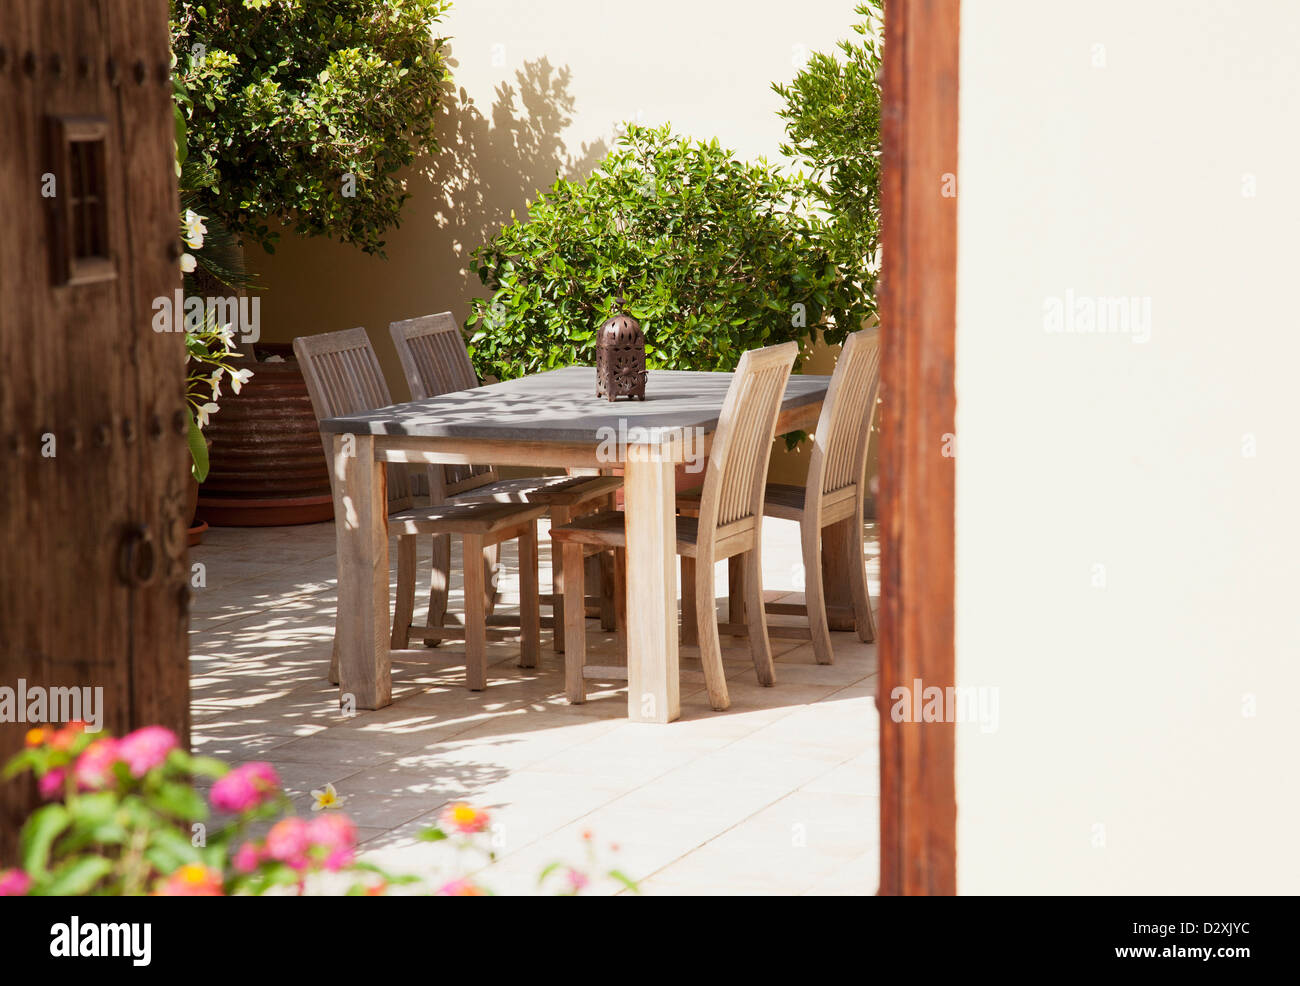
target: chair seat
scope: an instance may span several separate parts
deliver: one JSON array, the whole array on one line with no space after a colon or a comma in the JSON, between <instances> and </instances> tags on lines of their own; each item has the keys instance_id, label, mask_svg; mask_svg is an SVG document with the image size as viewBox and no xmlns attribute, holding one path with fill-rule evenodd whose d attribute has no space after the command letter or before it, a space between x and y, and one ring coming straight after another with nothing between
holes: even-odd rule
<instances>
[{"instance_id":1,"label":"chair seat","mask_svg":"<svg viewBox=\"0 0 1300 986\"><path fill-rule=\"evenodd\" d=\"M531 477L496 481L474 489L455 494L448 498L450 503L536 504L546 506L574 506L615 492L623 485L619 477L559 475Z\"/></svg>"},{"instance_id":2,"label":"chair seat","mask_svg":"<svg viewBox=\"0 0 1300 986\"><path fill-rule=\"evenodd\" d=\"M797 521L801 520L805 507L805 488L801 486L768 483L765 487L764 502L764 515ZM679 493L676 498L677 507L680 511L698 513L702 494L701 489Z\"/></svg>"},{"instance_id":3,"label":"chair seat","mask_svg":"<svg viewBox=\"0 0 1300 986\"><path fill-rule=\"evenodd\" d=\"M798 521L802 519L805 508L805 490L803 486L770 483L765 486L764 501L764 515Z\"/></svg>"},{"instance_id":4,"label":"chair seat","mask_svg":"<svg viewBox=\"0 0 1300 986\"><path fill-rule=\"evenodd\" d=\"M395 512L388 517L389 534L401 535L450 533L488 535L526 523L543 515L547 509L543 506L526 504L490 503L449 503L434 507L419 507Z\"/></svg>"},{"instance_id":5,"label":"chair seat","mask_svg":"<svg viewBox=\"0 0 1300 986\"><path fill-rule=\"evenodd\" d=\"M562 543L567 542L595 545L605 548L626 548L624 513L620 511L599 511L576 519L568 524L550 528L551 541ZM698 536L698 519L694 517L680 517L676 517L676 550L678 554L693 555Z\"/></svg>"}]
</instances>

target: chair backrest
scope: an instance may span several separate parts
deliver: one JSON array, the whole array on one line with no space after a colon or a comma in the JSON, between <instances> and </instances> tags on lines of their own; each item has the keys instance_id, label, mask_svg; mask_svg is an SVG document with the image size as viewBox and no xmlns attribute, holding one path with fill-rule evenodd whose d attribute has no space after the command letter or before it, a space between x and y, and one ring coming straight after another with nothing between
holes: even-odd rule
<instances>
[{"instance_id":1,"label":"chair backrest","mask_svg":"<svg viewBox=\"0 0 1300 986\"><path fill-rule=\"evenodd\" d=\"M463 336L453 316L448 311L390 323L390 330L413 399L418 400L477 387L479 382L469 357ZM441 468L442 492L434 491L438 478L438 466L429 469L431 494L436 499L476 488L498 480L496 469L490 466L446 465Z\"/></svg>"},{"instance_id":2,"label":"chair backrest","mask_svg":"<svg viewBox=\"0 0 1300 986\"><path fill-rule=\"evenodd\" d=\"M363 327L296 338L292 344L302 370L317 419L357 413L385 407L393 403L376 355ZM409 467L402 464L390 464L388 468L389 510L404 509L411 505ZM332 435L321 434L328 463L333 459ZM331 484L335 481L333 468L330 468Z\"/></svg>"},{"instance_id":3,"label":"chair backrest","mask_svg":"<svg viewBox=\"0 0 1300 986\"><path fill-rule=\"evenodd\" d=\"M779 409L798 348L794 342L746 352L740 360L724 401L718 426L711 446L700 505L699 526L701 542L711 540L715 531L739 522L762 517L766 477Z\"/></svg>"},{"instance_id":4,"label":"chair backrest","mask_svg":"<svg viewBox=\"0 0 1300 986\"><path fill-rule=\"evenodd\" d=\"M873 417L877 399L880 365L879 328L871 328L851 333L845 340L832 377L816 428L813 451L810 458L805 496L806 509L813 509L819 497L860 485L863 479Z\"/></svg>"}]
</instances>

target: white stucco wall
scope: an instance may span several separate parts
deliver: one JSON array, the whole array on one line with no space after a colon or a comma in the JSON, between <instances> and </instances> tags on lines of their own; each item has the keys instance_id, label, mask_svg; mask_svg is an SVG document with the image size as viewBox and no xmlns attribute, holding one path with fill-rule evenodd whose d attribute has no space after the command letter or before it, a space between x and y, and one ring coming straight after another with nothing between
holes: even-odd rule
<instances>
[{"instance_id":1,"label":"white stucco wall","mask_svg":"<svg viewBox=\"0 0 1300 986\"><path fill-rule=\"evenodd\" d=\"M1296 829L1300 707L1300 447L1297 219L1300 215L1300 6L1283 0L1045 3L1035 0L963 0L962 30L957 381L957 682L1000 689L997 732L968 723L958 730L958 879L960 892L1295 892L1300 879ZM1150 305L1149 329L1112 334L1047 332L1044 313L1069 291L1078 299L1136 298Z\"/></svg>"}]
</instances>

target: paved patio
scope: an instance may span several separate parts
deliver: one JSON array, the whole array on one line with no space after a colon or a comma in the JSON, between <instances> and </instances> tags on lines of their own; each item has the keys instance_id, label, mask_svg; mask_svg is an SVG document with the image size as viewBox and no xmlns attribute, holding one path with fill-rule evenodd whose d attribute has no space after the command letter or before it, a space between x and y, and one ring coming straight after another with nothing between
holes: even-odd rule
<instances>
[{"instance_id":1,"label":"paved patio","mask_svg":"<svg viewBox=\"0 0 1300 986\"><path fill-rule=\"evenodd\" d=\"M875 649L848 633L832 634L837 664L818 667L805 641L773 639L778 685L759 687L744 641L722 637L732 706L721 714L709 709L696 649L682 647L682 719L668 726L628 723L622 683L592 683L587 704L569 707L563 697L562 663L544 629L542 668L517 668L517 643L489 644L489 689L467 692L460 644L394 653L393 705L345 716L327 679L335 603L334 529L331 523L291 528L211 529L190 560L201 564L206 587L196 589L191 621L192 703L195 750L230 761L266 760L276 766L301 815L309 813L311 791L332 781L361 832L363 856L395 872L448 875L455 854L449 845L415 840L448 801L467 800L492 812L497 861L478 878L497 893L535 893L539 869L551 861L583 862L583 832L592 832L602 861L638 879L645 894L871 894L878 876L878 744ZM800 574L797 525L768 518L763 529L768 597L796 601ZM517 611L518 574L513 541L504 550L501 612ZM613 637L588 622L592 663L612 664ZM423 537L417 607L427 603L428 539ZM868 581L874 598L878 589L875 539L868 541ZM542 591L548 588L550 559L542 522ZM587 892L614 893L619 885L600 880ZM453 577L452 609L461 609L459 575Z\"/></svg>"}]
</instances>

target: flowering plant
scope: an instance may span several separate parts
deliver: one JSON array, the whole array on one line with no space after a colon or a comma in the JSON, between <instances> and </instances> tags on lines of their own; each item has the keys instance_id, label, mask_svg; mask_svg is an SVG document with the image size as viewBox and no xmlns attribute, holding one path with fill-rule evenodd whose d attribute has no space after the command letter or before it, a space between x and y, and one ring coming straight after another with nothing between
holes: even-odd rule
<instances>
[{"instance_id":1,"label":"flowering plant","mask_svg":"<svg viewBox=\"0 0 1300 986\"><path fill-rule=\"evenodd\" d=\"M237 394L253 374L250 369L233 366L233 361L240 355L235 345L232 325L217 326L213 317L205 314L200 325L192 327L187 319L185 337L187 357L186 410L188 417L188 444L192 459L192 474L199 483L206 479L209 468L207 445L202 433L211 415L217 411L223 379L228 381L233 392Z\"/></svg>"},{"instance_id":2,"label":"flowering plant","mask_svg":"<svg viewBox=\"0 0 1300 986\"><path fill-rule=\"evenodd\" d=\"M173 896L260 895L276 889L305 892L312 877L342 874L348 895L383 895L393 886L420 883L419 877L393 875L356 857L358 835L355 823L336 809L344 802L331 785L316 793L310 820L283 814L290 805L273 766L255 761L232 768L217 759L185 753L172 730L148 725L118 739L74 721L62 727L29 729L24 747L4 768L5 779L30 771L46 804L34 811L21 830L19 867L0 871L0 896L152 895ZM457 872L435 879L432 893L441 896L492 895L479 880L481 871L496 859L490 815L485 811L460 801L443 809L438 824L420 833L425 841L453 841ZM589 886L598 867L596 844L589 832L583 834L588 860L581 866L555 862L543 868L537 885L559 895L576 895ZM603 875L637 894L637 884L617 869ZM263 838L249 836L250 825L273 821ZM213 780L206 799L193 786L199 777Z\"/></svg>"},{"instance_id":3,"label":"flowering plant","mask_svg":"<svg viewBox=\"0 0 1300 986\"><path fill-rule=\"evenodd\" d=\"M421 831L420 838L426 841L452 840L456 848L459 865L458 874L449 879L444 879L433 893L438 896L466 896L493 895L477 878L476 872L497 859L491 837L491 819L488 812L464 802L457 802L446 807L441 813L438 824ZM538 887L550 889L556 896L576 896L592 884L592 876L600 867L594 834L586 830L582 835L587 857L582 866L560 861L551 862L542 869L537 882ZM638 884L618 868L608 868L603 876L635 894L641 893ZM617 851L617 845L611 845L611 851Z\"/></svg>"},{"instance_id":4,"label":"flowering plant","mask_svg":"<svg viewBox=\"0 0 1300 986\"><path fill-rule=\"evenodd\" d=\"M250 282L237 241L222 224L198 213L191 207L202 190L211 189L215 179L210 170L189 159L185 120L181 107L189 102L185 89L177 83L175 105L177 173L181 192L180 238L182 242L180 261L185 297L202 296L201 285L247 286ZM187 360L186 409L188 420L187 440L192 459L192 473L196 481L204 482L209 470L209 455L202 431L211 415L217 411L224 376L236 395L253 374L251 370L232 365L239 354L232 325L218 325L213 310L205 305L202 314L184 315Z\"/></svg>"},{"instance_id":5,"label":"flowering plant","mask_svg":"<svg viewBox=\"0 0 1300 986\"><path fill-rule=\"evenodd\" d=\"M289 805L272 765L250 762L233 769L215 759L191 755L178 747L176 734L160 726L147 726L119 738L86 730L83 723L75 722L58 729L31 729L24 748L5 767L5 777L31 771L47 804L37 809L24 824L20 839L20 868L0 872L0 895L35 894L57 896L93 894L205 896L264 893L276 887L301 889L314 873L379 874L383 885L407 881L355 860L356 828L348 818L333 812L308 820L288 816L275 822L262 840L245 837L250 824L279 817ZM214 781L206 801L194 787L194 780L207 777ZM212 814L223 817L208 831Z\"/></svg>"}]
</instances>

